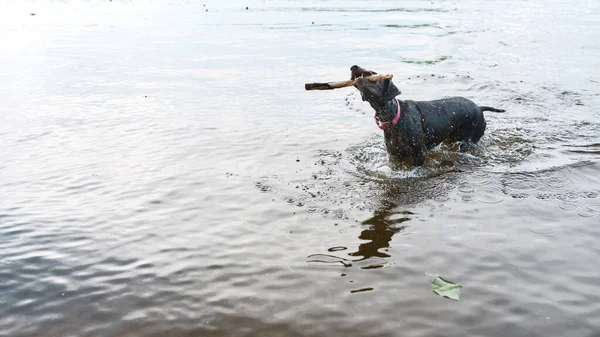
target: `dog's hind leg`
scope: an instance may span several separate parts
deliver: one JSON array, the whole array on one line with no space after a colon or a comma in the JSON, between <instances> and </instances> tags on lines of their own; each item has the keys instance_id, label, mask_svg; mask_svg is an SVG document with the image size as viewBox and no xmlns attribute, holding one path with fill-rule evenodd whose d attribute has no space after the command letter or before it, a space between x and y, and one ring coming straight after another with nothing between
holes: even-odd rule
<instances>
[{"instance_id":1,"label":"dog's hind leg","mask_svg":"<svg viewBox=\"0 0 600 337\"><path fill-rule=\"evenodd\" d=\"M462 140L461 141L457 141L458 145L458 148L459 152L466 152L470 150L473 146L473 143L469 140L466 141Z\"/></svg>"},{"instance_id":2,"label":"dog's hind leg","mask_svg":"<svg viewBox=\"0 0 600 337\"><path fill-rule=\"evenodd\" d=\"M464 134L459 137L458 141L459 147L459 151L464 152L471 150L475 144L479 143L478 142L484 134L486 127L486 123L484 119L481 119L470 131L468 134Z\"/></svg>"},{"instance_id":3,"label":"dog's hind leg","mask_svg":"<svg viewBox=\"0 0 600 337\"><path fill-rule=\"evenodd\" d=\"M481 138L484 134L486 127L486 123L485 119L480 119L479 123L474 127L473 133L470 140L473 144L476 144Z\"/></svg>"}]
</instances>

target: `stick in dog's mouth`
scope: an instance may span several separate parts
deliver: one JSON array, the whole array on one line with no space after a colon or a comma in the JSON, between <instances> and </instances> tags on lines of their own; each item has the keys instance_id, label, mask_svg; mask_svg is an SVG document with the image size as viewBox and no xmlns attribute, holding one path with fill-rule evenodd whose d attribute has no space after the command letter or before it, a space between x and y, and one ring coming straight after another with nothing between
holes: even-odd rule
<instances>
[{"instance_id":1,"label":"stick in dog's mouth","mask_svg":"<svg viewBox=\"0 0 600 337\"><path fill-rule=\"evenodd\" d=\"M305 90L331 90L336 89L353 86L356 80L348 80L344 81L337 82L317 83L305 83ZM377 74L364 77L360 77L370 81L389 80L393 79L393 75L389 74Z\"/></svg>"}]
</instances>

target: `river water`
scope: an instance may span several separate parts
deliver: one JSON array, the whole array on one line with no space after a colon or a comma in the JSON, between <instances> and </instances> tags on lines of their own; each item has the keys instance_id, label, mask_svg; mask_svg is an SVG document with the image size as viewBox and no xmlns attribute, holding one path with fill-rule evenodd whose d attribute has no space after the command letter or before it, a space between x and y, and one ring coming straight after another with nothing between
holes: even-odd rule
<instances>
[{"instance_id":1,"label":"river water","mask_svg":"<svg viewBox=\"0 0 600 337\"><path fill-rule=\"evenodd\" d=\"M256 1L0 1L0 296L0 336L560 336L600 336L600 124L600 46L600 3L586 0L521 1ZM459 153L450 145L433 150L423 168L391 171L380 132L375 126L372 110L353 87L332 91L304 91L304 83L345 80L353 63L383 73L392 73L404 99L426 100L461 95L481 104L506 109L504 114L486 112L488 128L480 146L468 153ZM434 294L430 282L436 275L463 285L458 302Z\"/></svg>"}]
</instances>

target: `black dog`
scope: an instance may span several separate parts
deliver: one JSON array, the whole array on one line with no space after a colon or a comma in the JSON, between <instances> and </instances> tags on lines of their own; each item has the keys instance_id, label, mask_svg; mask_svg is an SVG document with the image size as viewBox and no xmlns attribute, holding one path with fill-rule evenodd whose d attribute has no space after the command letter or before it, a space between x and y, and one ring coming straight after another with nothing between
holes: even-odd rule
<instances>
[{"instance_id":1,"label":"black dog","mask_svg":"<svg viewBox=\"0 0 600 337\"><path fill-rule=\"evenodd\" d=\"M367 101L375 111L375 117L377 124L384 132L385 143L390 159L398 162L407 159L412 159L412 166L422 166L429 150L444 141L453 141L461 143L461 147L477 143L483 135L486 127L483 111L505 112L501 110L485 106L479 106L466 98L456 97L431 101L415 101L409 100L401 101L395 98L402 92L389 80L384 80L373 82L361 77L377 74L356 65L351 67L351 79L356 80L355 87L360 91L363 101Z\"/></svg>"}]
</instances>

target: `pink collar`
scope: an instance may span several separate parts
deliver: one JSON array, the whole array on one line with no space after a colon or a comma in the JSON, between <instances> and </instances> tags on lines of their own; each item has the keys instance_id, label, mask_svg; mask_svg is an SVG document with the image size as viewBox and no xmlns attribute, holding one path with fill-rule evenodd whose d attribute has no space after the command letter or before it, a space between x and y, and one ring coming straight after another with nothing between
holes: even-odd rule
<instances>
[{"instance_id":1,"label":"pink collar","mask_svg":"<svg viewBox=\"0 0 600 337\"><path fill-rule=\"evenodd\" d=\"M380 123L380 121L376 113L374 117L376 121L377 126L382 130L384 130L388 129L391 125L396 125L399 120L401 113L400 106L400 102L395 98L397 105L397 113L396 115L391 122L386 122Z\"/></svg>"}]
</instances>

